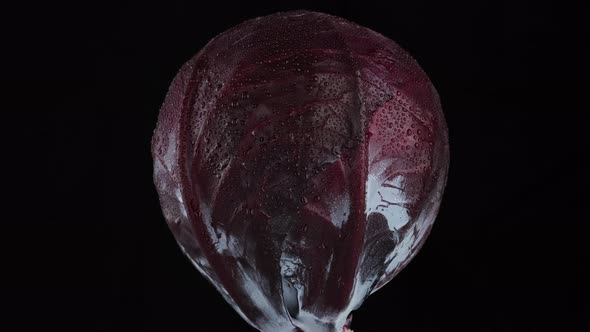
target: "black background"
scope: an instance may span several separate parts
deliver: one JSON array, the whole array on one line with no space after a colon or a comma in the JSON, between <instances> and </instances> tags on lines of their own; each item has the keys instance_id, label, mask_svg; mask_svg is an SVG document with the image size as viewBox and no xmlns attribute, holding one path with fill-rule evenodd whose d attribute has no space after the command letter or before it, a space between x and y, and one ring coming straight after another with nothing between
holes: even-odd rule
<instances>
[{"instance_id":1,"label":"black background","mask_svg":"<svg viewBox=\"0 0 590 332\"><path fill-rule=\"evenodd\" d=\"M371 296L354 316L353 328L358 331L564 331L588 329L590 313L585 268L589 262L588 237L586 155L588 151L587 103L583 103L587 81L580 65L585 59L580 51L586 37L581 9L561 2L437 1L361 1L245 2L241 3L184 1L59 4L27 4L6 13L16 19L7 28L10 60L6 80L15 90L16 106L7 112L4 131L18 133L7 140L6 161L23 173L4 175L19 187L8 193L19 201L6 210L16 212L17 218L7 218L6 271L9 280L0 289L22 331L31 324L50 329L92 331L252 331L181 254L162 217L151 175L150 139L164 95L178 68L217 34L249 18L292 9L308 9L339 15L390 37L411 53L431 78L441 97L450 134L451 164L447 189L436 225L419 255L390 284Z\"/></svg>"}]
</instances>

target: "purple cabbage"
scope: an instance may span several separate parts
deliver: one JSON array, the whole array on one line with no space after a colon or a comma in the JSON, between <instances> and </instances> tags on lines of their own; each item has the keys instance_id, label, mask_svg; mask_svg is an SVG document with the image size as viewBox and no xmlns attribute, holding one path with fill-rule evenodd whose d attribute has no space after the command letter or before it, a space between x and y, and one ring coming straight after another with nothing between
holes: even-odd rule
<instances>
[{"instance_id":1,"label":"purple cabbage","mask_svg":"<svg viewBox=\"0 0 590 332\"><path fill-rule=\"evenodd\" d=\"M412 58L396 43L373 31L337 17L313 12L298 11L276 14L247 21L217 36L181 68L171 85L161 110L152 143L154 177L164 216L179 245L197 268L249 324L262 331L344 331L351 311L359 307L365 298L388 282L415 256L429 233L438 210L446 180L449 158L447 130L437 93L426 75Z\"/></svg>"}]
</instances>

